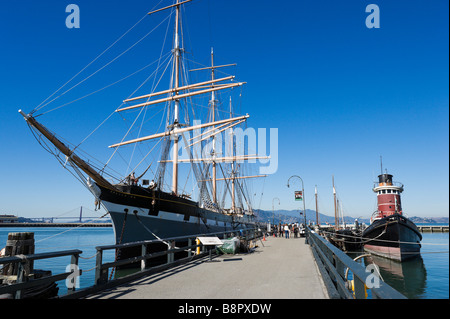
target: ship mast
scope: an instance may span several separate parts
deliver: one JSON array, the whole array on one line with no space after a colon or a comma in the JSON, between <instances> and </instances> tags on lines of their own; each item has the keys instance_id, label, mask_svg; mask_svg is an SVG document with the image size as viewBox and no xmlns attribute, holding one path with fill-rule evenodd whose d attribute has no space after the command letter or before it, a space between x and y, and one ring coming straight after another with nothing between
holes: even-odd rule
<instances>
[{"instance_id":1,"label":"ship mast","mask_svg":"<svg viewBox=\"0 0 450 319\"><path fill-rule=\"evenodd\" d=\"M211 116L211 121L213 124L216 120L215 116L216 110L217 100L215 94L216 89L214 83L218 82L215 78L215 69L225 67L234 66L237 64L218 65L214 65L214 51L211 47L211 66L209 67L193 69L189 71L211 70L211 81L210 79L211 87L211 98L210 102ZM217 204L217 161L215 160L217 155L216 150L216 134L224 130L226 129L217 132L210 135L212 138L212 199L213 203ZM211 131L215 131L216 127L217 126L213 125ZM227 127L227 129L231 127Z\"/></svg>"},{"instance_id":2,"label":"ship mast","mask_svg":"<svg viewBox=\"0 0 450 319\"><path fill-rule=\"evenodd\" d=\"M212 191L213 198L213 202L217 204L217 181L216 162L213 160L212 166L213 184L213 193ZM216 103L215 96L215 91L211 91L211 102L212 122L215 122L215 107ZM214 60L214 56L213 49L211 49L211 81L215 80ZM212 143L213 147L213 159L216 157L216 137L214 134ZM215 126L211 127L214 131L215 127Z\"/></svg>"},{"instance_id":3,"label":"ship mast","mask_svg":"<svg viewBox=\"0 0 450 319\"><path fill-rule=\"evenodd\" d=\"M334 184L334 174L332 177L333 192L334 200L335 219L335 229L338 230L339 228L339 222L337 212L337 207L336 196L336 192Z\"/></svg>"},{"instance_id":4,"label":"ship mast","mask_svg":"<svg viewBox=\"0 0 450 319\"><path fill-rule=\"evenodd\" d=\"M235 164L235 159L234 161L235 151L234 140L232 131L230 131L230 135L231 143L230 142L231 148L231 154L233 158L231 169L231 182L232 186L231 191L232 202L231 207L231 213L235 213ZM230 95L230 103L229 101L230 107L230 118L232 118L232 99Z\"/></svg>"},{"instance_id":5,"label":"ship mast","mask_svg":"<svg viewBox=\"0 0 450 319\"><path fill-rule=\"evenodd\" d=\"M214 65L214 53L211 49L211 66L197 69L192 69L188 71L211 70L211 78L209 81L181 86L181 57L182 51L181 44L181 17L180 6L193 0L180 1L182 0L177 0L175 4L149 13L150 14L174 7L176 11L174 33L173 53L174 63L173 68L172 87L171 89L135 97L124 100L124 103L135 102L139 100L147 99L148 101L130 105L117 109L116 112L121 112L167 102L173 102L173 121L165 132L155 134L117 143L108 147L115 148L145 141L169 136L173 141L173 151L171 160L160 160L161 163L168 162L172 162L172 193L178 196L178 166L187 160L179 159L179 138L182 133L210 127L208 131L194 137L197 141L193 142L189 147L206 139L212 138L212 202L217 204L217 181L222 180L217 178L217 166L220 161L228 161L228 158L218 158L216 151L216 137L214 136L243 122L250 116L246 115L219 121L215 116L217 105L215 90L216 91L242 86L246 82L224 83L218 83L229 80L233 81L234 76L230 76L216 79L215 74L215 69L236 65L237 64L218 65ZM211 93L210 107L211 111L211 122L193 126L185 125L180 123L180 100L205 93ZM162 95L169 94L167 97L154 100L149 99L153 97ZM243 156L244 160L250 158L249 156ZM189 162L195 161L195 159L189 159ZM210 87L205 89L205 85ZM198 139L202 136L206 136L200 139Z\"/></svg>"},{"instance_id":6,"label":"ship mast","mask_svg":"<svg viewBox=\"0 0 450 319\"><path fill-rule=\"evenodd\" d=\"M174 195L178 195L178 143L179 135L176 133L180 126L179 123L179 99L175 99L174 104L174 114L173 129L175 134L173 136L174 141L173 150L173 168L172 191ZM175 27L175 39L173 55L174 53L174 81L173 94L178 96L179 81L180 59L180 52L179 29L179 21L180 9L179 0L177 0L176 12Z\"/></svg>"},{"instance_id":7,"label":"ship mast","mask_svg":"<svg viewBox=\"0 0 450 319\"><path fill-rule=\"evenodd\" d=\"M316 224L318 227L319 223L318 208L318 199L317 184L315 187L315 198L316 214Z\"/></svg>"},{"instance_id":8,"label":"ship mast","mask_svg":"<svg viewBox=\"0 0 450 319\"><path fill-rule=\"evenodd\" d=\"M172 86L169 90L165 90L123 100L129 105L116 109L116 113L168 102L173 104L173 120L164 132L154 134L120 142L109 146L111 148L117 148L123 146L166 137L173 139L172 173L172 183L171 187L173 195L178 195L178 165L184 161L179 158L179 138L182 133L212 127L212 129L198 136L209 134L208 138L213 137L213 156L214 202L217 203L217 191L216 182L223 179L217 179L215 168L219 162L231 160L227 158L217 158L215 142L215 135L246 121L248 114L228 119L216 120L215 113L217 104L215 91L223 90L241 86L246 82L233 82L234 75L216 79L214 69L224 67L236 65L234 64L215 66L213 52L211 52L211 67L196 70L212 69L211 80L181 86L181 58L182 52L181 27L181 6L194 0L177 0L174 4L147 13L151 15L169 9L175 9L174 41L173 46L173 61ZM74 154L74 150L70 149L59 140L30 114L19 111L28 123L42 134L60 151L66 156L69 161L79 168L99 185L113 190L114 186L86 162ZM189 126L180 123L180 100L199 95L212 92L211 102L212 110L212 122ZM150 99L156 96L161 96L167 94L165 98ZM249 156L242 156L242 160L252 158ZM147 102L137 102L143 99ZM227 83L218 83L232 80ZM194 142L199 143L204 139ZM171 162L164 160L160 162ZM211 86L205 89L207 85Z\"/></svg>"}]
</instances>

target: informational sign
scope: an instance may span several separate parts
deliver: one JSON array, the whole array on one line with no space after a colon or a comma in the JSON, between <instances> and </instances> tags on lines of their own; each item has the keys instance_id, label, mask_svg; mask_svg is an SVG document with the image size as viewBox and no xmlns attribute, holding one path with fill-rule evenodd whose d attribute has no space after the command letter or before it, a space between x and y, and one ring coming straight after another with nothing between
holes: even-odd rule
<instances>
[{"instance_id":1,"label":"informational sign","mask_svg":"<svg viewBox=\"0 0 450 319\"><path fill-rule=\"evenodd\" d=\"M223 242L217 237L198 237L198 238L203 245L223 245Z\"/></svg>"},{"instance_id":2,"label":"informational sign","mask_svg":"<svg viewBox=\"0 0 450 319\"><path fill-rule=\"evenodd\" d=\"M302 201L303 199L303 195L302 191L295 191L295 200L298 201Z\"/></svg>"}]
</instances>

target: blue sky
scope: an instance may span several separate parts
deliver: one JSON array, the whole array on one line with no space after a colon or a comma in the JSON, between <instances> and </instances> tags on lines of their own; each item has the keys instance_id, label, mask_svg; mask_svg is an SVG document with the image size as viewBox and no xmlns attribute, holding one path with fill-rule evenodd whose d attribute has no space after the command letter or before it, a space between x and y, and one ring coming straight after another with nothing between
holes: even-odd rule
<instances>
[{"instance_id":1,"label":"blue sky","mask_svg":"<svg viewBox=\"0 0 450 319\"><path fill-rule=\"evenodd\" d=\"M306 207L314 210L314 185L319 188L319 211L329 215L333 215L332 175L346 215L369 217L375 209L376 197L371 189L380 170L379 157L383 155L383 164L396 180L406 184L402 199L404 211L410 216L449 216L449 189L448 0L384 1L339 1L197 0L186 7L188 34L194 59L208 65L210 47L214 46L217 63L239 63L235 70L239 80L247 82L242 100L242 112L251 114L248 125L257 128L278 128L279 148L277 172L253 186L257 208L271 209L273 197L279 197L282 209L296 209L301 205L294 201L294 190L299 188L299 182L291 180L292 188L286 188L288 177L300 175L305 183ZM155 6L160 1L90 1L82 0L60 1L24 1L3 2L0 12L0 87L2 97L0 111L0 170L3 180L0 186L0 212L29 217L56 216L80 206L93 208L93 198L89 192L40 147L17 112L21 108L28 113L85 66ZM93 97L88 104L74 105L48 114L45 120L49 127L74 143L79 142L129 94L132 83L127 82L123 91L118 87ZM118 64L118 69L92 79L91 88L100 88L110 76L119 78L154 60L159 54L161 36L139 43L126 64ZM71 3L77 4L81 11L81 29L68 29L65 24L66 16L65 7ZM367 29L365 6L373 2L380 7L381 29ZM131 36L131 44L166 16L158 15L139 24L139 31ZM115 140L101 139L91 150L101 149L103 153ZM158 7L172 3L164 0ZM89 92L80 89L75 95Z\"/></svg>"}]
</instances>

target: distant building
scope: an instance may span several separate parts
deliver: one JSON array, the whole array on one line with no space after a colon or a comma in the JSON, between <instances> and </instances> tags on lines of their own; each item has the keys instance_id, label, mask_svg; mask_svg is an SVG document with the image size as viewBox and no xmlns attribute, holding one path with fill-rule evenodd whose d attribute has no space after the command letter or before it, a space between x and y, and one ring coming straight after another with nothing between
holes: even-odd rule
<instances>
[{"instance_id":1,"label":"distant building","mask_svg":"<svg viewBox=\"0 0 450 319\"><path fill-rule=\"evenodd\" d=\"M18 221L18 217L13 215L0 215L0 223L17 223Z\"/></svg>"}]
</instances>

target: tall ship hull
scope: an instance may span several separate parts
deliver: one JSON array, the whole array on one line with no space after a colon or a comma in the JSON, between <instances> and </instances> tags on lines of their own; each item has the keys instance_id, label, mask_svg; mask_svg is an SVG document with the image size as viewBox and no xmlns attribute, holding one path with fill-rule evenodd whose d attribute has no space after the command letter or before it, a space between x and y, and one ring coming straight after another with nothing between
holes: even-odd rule
<instances>
[{"instance_id":1,"label":"tall ship hull","mask_svg":"<svg viewBox=\"0 0 450 319\"><path fill-rule=\"evenodd\" d=\"M138 186L130 185L116 185L116 189L112 190L90 182L89 186L91 190L99 199L108 212L112 220L115 232L116 243L124 243L145 240L149 240L226 231L238 231L242 229L256 227L255 217L251 215L224 214L199 207L199 203L157 190L152 190Z\"/></svg>"},{"instance_id":2,"label":"tall ship hull","mask_svg":"<svg viewBox=\"0 0 450 319\"><path fill-rule=\"evenodd\" d=\"M373 190L377 195L378 209L372 216L370 226L363 231L362 236L364 246L364 250L373 254L398 261L402 261L416 257L420 254L422 236L416 225L406 217L403 214L400 195L404 188L403 184L392 181L392 175L386 173L378 176L379 180L374 186Z\"/></svg>"},{"instance_id":3,"label":"tall ship hull","mask_svg":"<svg viewBox=\"0 0 450 319\"><path fill-rule=\"evenodd\" d=\"M364 250L373 254L399 261L403 261L420 255L421 241L422 237L418 229L415 224L405 217L398 214L395 214L375 221L363 232Z\"/></svg>"}]
</instances>

